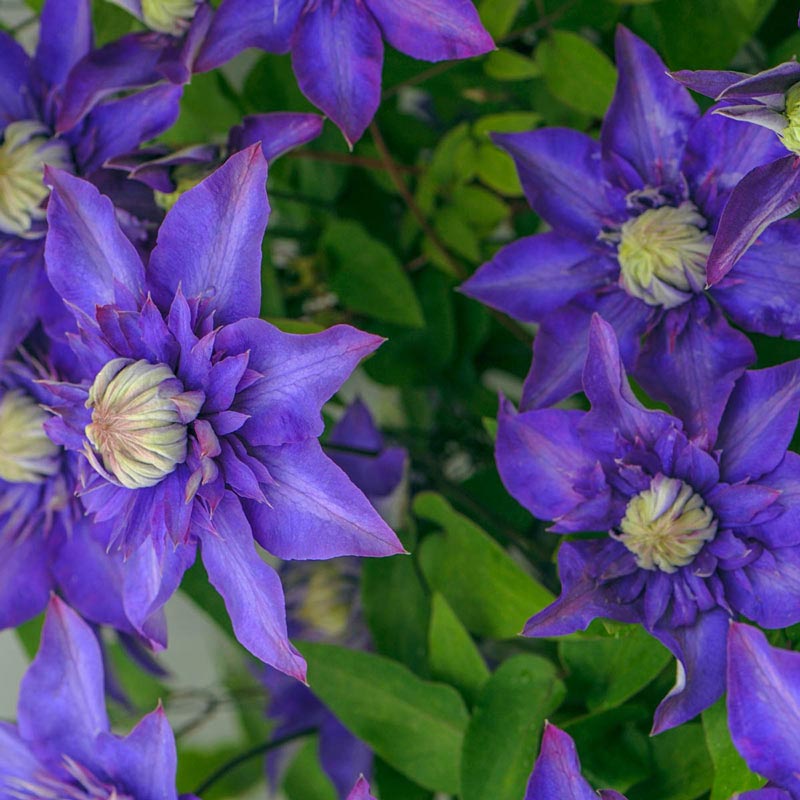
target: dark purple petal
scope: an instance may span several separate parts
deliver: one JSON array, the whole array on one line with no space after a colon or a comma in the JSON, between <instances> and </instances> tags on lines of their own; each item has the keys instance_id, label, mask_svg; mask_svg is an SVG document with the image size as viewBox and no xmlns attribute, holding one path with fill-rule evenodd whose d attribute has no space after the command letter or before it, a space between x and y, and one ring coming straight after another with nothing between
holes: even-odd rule
<instances>
[{"instance_id":1,"label":"dark purple petal","mask_svg":"<svg viewBox=\"0 0 800 800\"><path fill-rule=\"evenodd\" d=\"M316 114L300 113L278 113L248 115L244 117L241 124L232 128L229 133L228 146L230 152L242 150L253 144L261 144L264 157L270 162L292 149L314 140L322 133L324 118Z\"/></svg>"},{"instance_id":2,"label":"dark purple petal","mask_svg":"<svg viewBox=\"0 0 800 800\"><path fill-rule=\"evenodd\" d=\"M325 456L318 442L313 439L301 443L275 448L258 448L257 455L275 481L262 487L268 504L248 502L246 506L257 540L267 550L282 559L324 559L348 555L381 557L403 553L404 549L394 533L375 510L360 490L355 487L343 471Z\"/></svg>"},{"instance_id":3,"label":"dark purple petal","mask_svg":"<svg viewBox=\"0 0 800 800\"><path fill-rule=\"evenodd\" d=\"M705 493L705 498L713 509L716 517L724 528L740 528L752 523L757 516L774 505L782 494L778 489L758 484L719 484L711 491ZM779 508L773 508L769 517L773 517L779 512Z\"/></svg>"},{"instance_id":4,"label":"dark purple petal","mask_svg":"<svg viewBox=\"0 0 800 800\"><path fill-rule=\"evenodd\" d=\"M0 31L0 133L4 130L7 124L14 121L36 117L36 103L30 81L30 59L21 46L5 31Z\"/></svg>"},{"instance_id":5,"label":"dark purple petal","mask_svg":"<svg viewBox=\"0 0 800 800\"><path fill-rule=\"evenodd\" d=\"M259 146L255 145L230 157L226 163L199 184L182 195L167 215L159 230L158 241L149 261L148 274L156 303L164 310L168 309L179 286L187 298L210 297L216 322L231 323L243 318L258 316L260 309L261 244L269 212L266 194L266 162Z\"/></svg>"},{"instance_id":6,"label":"dark purple petal","mask_svg":"<svg viewBox=\"0 0 800 800\"><path fill-rule=\"evenodd\" d=\"M800 655L771 647L762 632L745 624L735 623L731 625L728 647L728 715L731 734L735 745L751 769L789 791L794 796L800 794L800 739L796 736L800 722Z\"/></svg>"},{"instance_id":7,"label":"dark purple petal","mask_svg":"<svg viewBox=\"0 0 800 800\"><path fill-rule=\"evenodd\" d=\"M48 565L50 555L39 531L16 540L5 537L0 538L0 629L16 627L38 615L46 607L53 584ZM4 488L8 484L0 483Z\"/></svg>"},{"instance_id":8,"label":"dark purple petal","mask_svg":"<svg viewBox=\"0 0 800 800\"><path fill-rule=\"evenodd\" d=\"M47 85L57 87L64 83L72 67L91 50L92 42L91 4L88 0L47 0L42 8L39 39L34 59L34 64L39 75Z\"/></svg>"},{"instance_id":9,"label":"dark purple petal","mask_svg":"<svg viewBox=\"0 0 800 800\"><path fill-rule=\"evenodd\" d=\"M19 732L25 740L36 745L43 756L59 764L66 754L90 769L95 762L94 740L98 735L110 729L105 706L103 668L100 648L94 633L80 617L62 601L53 596L47 611L39 650L21 682L18 710Z\"/></svg>"},{"instance_id":10,"label":"dark purple petal","mask_svg":"<svg viewBox=\"0 0 800 800\"><path fill-rule=\"evenodd\" d=\"M800 544L800 526L796 525L797 511L800 507L800 455L789 451L776 469L759 479L759 483L780 492L780 497L777 505L785 512L781 515L755 527L750 527L746 533L772 549L787 547Z\"/></svg>"},{"instance_id":11,"label":"dark purple petal","mask_svg":"<svg viewBox=\"0 0 800 800\"><path fill-rule=\"evenodd\" d=\"M19 259L8 257L0 250L0 358L4 359L10 356L36 323L41 311L41 292L47 280L44 274L43 248L40 243L25 246L25 252Z\"/></svg>"},{"instance_id":12,"label":"dark purple petal","mask_svg":"<svg viewBox=\"0 0 800 800\"><path fill-rule=\"evenodd\" d=\"M315 5L306 8L299 21L292 44L292 62L301 90L318 107L323 110L342 131L351 146L360 138L374 116L380 103L383 50L381 32L372 14L360 3L335 3L331 0L320 0Z\"/></svg>"},{"instance_id":13,"label":"dark purple petal","mask_svg":"<svg viewBox=\"0 0 800 800\"><path fill-rule=\"evenodd\" d=\"M625 205L621 193L606 184L603 175L599 143L585 134L566 128L545 128L525 133L493 134L492 139L512 156L528 201L533 209L556 230L594 243L604 226L611 225L620 220Z\"/></svg>"},{"instance_id":14,"label":"dark purple petal","mask_svg":"<svg viewBox=\"0 0 800 800\"><path fill-rule=\"evenodd\" d=\"M723 280L712 288L712 295L736 324L747 330L783 338L800 339L800 220L790 219L777 222L767 228Z\"/></svg>"},{"instance_id":15,"label":"dark purple petal","mask_svg":"<svg viewBox=\"0 0 800 800\"><path fill-rule=\"evenodd\" d=\"M676 684L656 709L652 733L656 734L686 722L713 704L723 694L725 687L726 640L729 623L729 615L719 608L698 615L693 625L675 628L656 627L652 632L673 654L678 661Z\"/></svg>"},{"instance_id":16,"label":"dark purple petal","mask_svg":"<svg viewBox=\"0 0 800 800\"><path fill-rule=\"evenodd\" d=\"M290 643L287 632L284 597L280 581L274 569L261 559L255 549L249 524L237 499L227 492L213 516L213 531L203 531L201 543L202 559L211 583L224 599L237 639L256 657L285 673L305 681L306 668L305 661Z\"/></svg>"},{"instance_id":17,"label":"dark purple petal","mask_svg":"<svg viewBox=\"0 0 800 800\"><path fill-rule=\"evenodd\" d=\"M207 71L225 63L247 47L258 47L269 52L286 53L290 48L291 38L307 0L224 0L213 18L208 34L194 66L199 71Z\"/></svg>"},{"instance_id":18,"label":"dark purple petal","mask_svg":"<svg viewBox=\"0 0 800 800\"><path fill-rule=\"evenodd\" d=\"M735 800L793 800L793 797L787 792L780 789L770 788L765 788L737 794Z\"/></svg>"},{"instance_id":19,"label":"dark purple petal","mask_svg":"<svg viewBox=\"0 0 800 800\"><path fill-rule=\"evenodd\" d=\"M139 300L144 294L144 269L135 248L120 230L112 203L91 184L59 170L46 169L46 178L53 187L47 210L49 231L46 241L45 254L49 280L64 299L93 317L97 305L111 304L127 299ZM120 296L121 292L127 293L126 299Z\"/></svg>"},{"instance_id":20,"label":"dark purple petal","mask_svg":"<svg viewBox=\"0 0 800 800\"><path fill-rule=\"evenodd\" d=\"M718 98L724 90L750 76L746 73L731 71L709 70L680 70L669 73L670 76L684 86L698 93L714 99Z\"/></svg>"},{"instance_id":21,"label":"dark purple petal","mask_svg":"<svg viewBox=\"0 0 800 800\"><path fill-rule=\"evenodd\" d=\"M503 248L461 286L463 293L524 322L540 322L545 315L561 307L579 293L597 288L611 282L619 270L616 262L599 254L596 248L579 240L553 232L522 238Z\"/></svg>"},{"instance_id":22,"label":"dark purple petal","mask_svg":"<svg viewBox=\"0 0 800 800\"><path fill-rule=\"evenodd\" d=\"M795 59L753 75L746 75L740 80L727 86L719 95L718 99L735 100L743 100L753 98L768 98L775 95L782 95L795 84L800 82L800 65Z\"/></svg>"},{"instance_id":23,"label":"dark purple petal","mask_svg":"<svg viewBox=\"0 0 800 800\"><path fill-rule=\"evenodd\" d=\"M371 794L369 785L365 778L361 776L346 800L376 800Z\"/></svg>"},{"instance_id":24,"label":"dark purple petal","mask_svg":"<svg viewBox=\"0 0 800 800\"><path fill-rule=\"evenodd\" d=\"M619 74L616 91L604 121L601 136L603 156L612 162L619 160L620 177L628 190L677 184L680 179L679 165L691 128L699 116L699 110L686 89L668 76L666 67L655 51L625 27L619 25L616 36L616 58ZM576 192L583 188L576 185Z\"/></svg>"},{"instance_id":25,"label":"dark purple petal","mask_svg":"<svg viewBox=\"0 0 800 800\"><path fill-rule=\"evenodd\" d=\"M493 40L483 26L471 0L405 0L401 3L391 0L363 0L376 18L386 41L398 50L418 59L432 62L473 57L496 49Z\"/></svg>"},{"instance_id":26,"label":"dark purple petal","mask_svg":"<svg viewBox=\"0 0 800 800\"><path fill-rule=\"evenodd\" d=\"M581 768L576 748L573 740L568 734L551 724L546 722L541 744L540 753L535 763L526 791L525 800L597 800L597 795L581 774Z\"/></svg>"},{"instance_id":27,"label":"dark purple petal","mask_svg":"<svg viewBox=\"0 0 800 800\"><path fill-rule=\"evenodd\" d=\"M741 181L732 192L722 214L707 265L707 280L710 285L718 283L732 268L768 226L797 210L800 205L800 157L790 155L752 170Z\"/></svg>"},{"instance_id":28,"label":"dark purple petal","mask_svg":"<svg viewBox=\"0 0 800 800\"><path fill-rule=\"evenodd\" d=\"M703 447L710 447L716 439L718 425L735 382L755 359L753 346L745 335L731 327L719 309L701 296L691 302L667 312L659 325L648 334L636 365L635 377L652 397L667 404L676 416L684 422L687 433Z\"/></svg>"},{"instance_id":29,"label":"dark purple petal","mask_svg":"<svg viewBox=\"0 0 800 800\"><path fill-rule=\"evenodd\" d=\"M794 433L800 408L800 361L794 361L769 368L745 373L734 388L720 426L715 449L721 450L721 474L727 482L736 482L747 478L756 479L776 468L782 460Z\"/></svg>"}]
</instances>

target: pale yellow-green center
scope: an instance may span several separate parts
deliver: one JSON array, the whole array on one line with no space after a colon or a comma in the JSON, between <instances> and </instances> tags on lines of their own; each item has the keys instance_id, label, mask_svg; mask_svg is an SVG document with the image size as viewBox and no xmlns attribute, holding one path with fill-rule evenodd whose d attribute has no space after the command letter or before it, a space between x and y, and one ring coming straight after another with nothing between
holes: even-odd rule
<instances>
[{"instance_id":1,"label":"pale yellow-green center","mask_svg":"<svg viewBox=\"0 0 800 800\"><path fill-rule=\"evenodd\" d=\"M648 210L624 223L621 229L618 250L621 283L628 293L650 305L672 308L682 304L706 285L706 264L713 239L705 230L705 221L691 202L685 202L678 206L664 206Z\"/></svg>"},{"instance_id":2,"label":"pale yellow-green center","mask_svg":"<svg viewBox=\"0 0 800 800\"><path fill-rule=\"evenodd\" d=\"M343 585L344 577L334 564L320 563L307 582L303 602L296 614L297 618L312 628L332 639L339 637L346 631L350 615L350 607L346 600L346 593Z\"/></svg>"},{"instance_id":3,"label":"pale yellow-green center","mask_svg":"<svg viewBox=\"0 0 800 800\"><path fill-rule=\"evenodd\" d=\"M176 173L176 189L172 192L168 193L159 191L154 191L154 199L156 204L165 211L170 211L184 193L198 185L209 173L205 170L193 166L189 169L182 166L177 168Z\"/></svg>"},{"instance_id":4,"label":"pale yellow-green center","mask_svg":"<svg viewBox=\"0 0 800 800\"><path fill-rule=\"evenodd\" d=\"M12 390L6 392L0 399L0 478L11 483L41 483L57 473L59 469L59 448L46 436L44 424L48 416L35 400L22 390Z\"/></svg>"},{"instance_id":5,"label":"pale yellow-green center","mask_svg":"<svg viewBox=\"0 0 800 800\"><path fill-rule=\"evenodd\" d=\"M787 125L779 135L784 146L793 153L800 155L800 82L791 87L786 94L786 105L784 113L787 120Z\"/></svg>"},{"instance_id":6,"label":"pale yellow-green center","mask_svg":"<svg viewBox=\"0 0 800 800\"><path fill-rule=\"evenodd\" d=\"M97 375L90 389L86 407L92 409L92 421L84 430L91 446L85 454L100 473L110 473L122 486L137 489L156 485L186 459L188 430L186 421L195 417L203 400L194 393L185 393L182 385L167 365L120 358L110 361Z\"/></svg>"},{"instance_id":7,"label":"pale yellow-green center","mask_svg":"<svg viewBox=\"0 0 800 800\"><path fill-rule=\"evenodd\" d=\"M151 29L159 32L177 36L181 34L187 29L197 10L197 0L142 0L142 13L145 24Z\"/></svg>"},{"instance_id":8,"label":"pale yellow-green center","mask_svg":"<svg viewBox=\"0 0 800 800\"><path fill-rule=\"evenodd\" d=\"M717 530L717 522L711 509L706 506L703 499L692 487L678 479L658 475L653 479L649 488L632 498L627 506L625 515L613 537L621 541L634 556L639 568L674 573L678 568L690 564L706 543L715 537Z\"/></svg>"},{"instance_id":9,"label":"pale yellow-green center","mask_svg":"<svg viewBox=\"0 0 800 800\"><path fill-rule=\"evenodd\" d=\"M45 219L45 211L42 205L50 192L43 182L43 169L45 164L64 169L70 169L72 165L69 148L63 140L50 138L49 130L39 122L29 120L13 122L6 126L0 146L0 232L27 238L38 238L45 234L43 230L32 230L34 223Z\"/></svg>"}]
</instances>

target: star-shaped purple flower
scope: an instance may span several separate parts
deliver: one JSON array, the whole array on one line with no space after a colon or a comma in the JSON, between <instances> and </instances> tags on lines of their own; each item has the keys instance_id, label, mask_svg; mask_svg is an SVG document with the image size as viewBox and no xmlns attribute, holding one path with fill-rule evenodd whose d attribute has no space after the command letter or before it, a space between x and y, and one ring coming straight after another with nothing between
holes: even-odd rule
<instances>
[{"instance_id":1,"label":"star-shaped purple flower","mask_svg":"<svg viewBox=\"0 0 800 800\"><path fill-rule=\"evenodd\" d=\"M796 523L800 507L800 455L787 451L800 409L800 361L746 373L736 382L715 438L705 449L688 437L680 420L664 412L645 409L630 391L612 326L595 315L582 382L592 410L534 410L519 414L505 401L500 412L496 451L499 472L508 491L538 518L555 521L551 531L561 534L599 532L595 538L564 542L559 550L560 598L528 621L524 633L530 636L555 636L583 629L595 618L604 617L627 623L640 623L673 652L679 663L676 685L656 710L654 731L659 732L688 720L715 701L724 690L725 648L729 619L738 613L767 628L779 628L800 622L800 537Z\"/></svg>"},{"instance_id":2,"label":"star-shaped purple flower","mask_svg":"<svg viewBox=\"0 0 800 800\"><path fill-rule=\"evenodd\" d=\"M81 455L81 500L94 521L110 523L109 550L115 552L124 575L122 592L129 618L144 621L170 597L194 559L198 543L209 579L225 600L239 641L263 661L301 679L306 666L287 638L283 593L276 572L257 554L253 539L281 559L325 559L341 555L384 556L404 550L394 534L342 471L324 455L316 439L324 430L320 410L362 359L381 344L381 338L341 325L315 335L288 335L259 319L261 243L267 219L266 164L259 144L232 156L219 170L180 197L165 218L146 268L116 223L110 202L88 183L54 169L47 174L54 188L48 208L47 266L49 279L74 314L77 328L69 337L79 376L70 382L48 383L55 417L46 424L51 439Z\"/></svg>"},{"instance_id":3,"label":"star-shaped purple flower","mask_svg":"<svg viewBox=\"0 0 800 800\"><path fill-rule=\"evenodd\" d=\"M269 52L284 53L291 51L294 70L303 93L335 122L351 145L359 139L375 114L380 102L384 39L397 49L417 59L428 61L468 58L494 49L494 43L482 25L471 0L276 0L224 0L213 20L205 43L199 53L195 68L202 71L217 67L248 47L258 47Z\"/></svg>"},{"instance_id":4,"label":"star-shaped purple flower","mask_svg":"<svg viewBox=\"0 0 800 800\"><path fill-rule=\"evenodd\" d=\"M22 680L18 704L17 725L0 722L0 797L17 800L35 800L39 798L70 798L76 800L114 796L120 800L177 800L176 781L177 756L173 733L161 707L144 717L127 737L121 738L111 732L105 705L103 664L98 641L89 626L62 601L54 597L48 608L38 652Z\"/></svg>"},{"instance_id":5,"label":"star-shaped purple flower","mask_svg":"<svg viewBox=\"0 0 800 800\"><path fill-rule=\"evenodd\" d=\"M664 63L648 45L620 26L616 43L619 81L598 142L574 130L552 128L494 137L515 159L530 205L553 230L519 240L504 248L463 286L466 293L525 322L539 323L531 371L525 383L522 405L524 409L548 406L580 390L590 316L596 311L614 325L627 368L650 395L670 405L684 420L690 435L711 443L731 384L755 358L750 341L727 321L725 315L744 330L800 339L800 223L792 220L773 227L760 238L725 281L706 291L706 262L719 220L734 186L751 168L772 160L781 146L767 130L745 127L713 114L702 115L687 91L668 77Z\"/></svg>"}]
</instances>

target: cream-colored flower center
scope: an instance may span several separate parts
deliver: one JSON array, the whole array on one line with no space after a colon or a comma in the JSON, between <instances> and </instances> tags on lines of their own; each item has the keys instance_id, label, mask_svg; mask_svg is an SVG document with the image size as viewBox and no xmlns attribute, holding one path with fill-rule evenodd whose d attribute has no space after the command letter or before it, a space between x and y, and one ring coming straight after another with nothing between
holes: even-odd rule
<instances>
[{"instance_id":1,"label":"cream-colored flower center","mask_svg":"<svg viewBox=\"0 0 800 800\"><path fill-rule=\"evenodd\" d=\"M705 543L715 537L717 530L717 522L712 511L706 506L702 497L687 484L676 478L670 478L659 474L652 480L650 488L633 497L629 502L618 530L610 535L623 543L634 555L639 568L670 573L692 562Z\"/></svg>"},{"instance_id":2,"label":"cream-colored flower center","mask_svg":"<svg viewBox=\"0 0 800 800\"><path fill-rule=\"evenodd\" d=\"M714 238L704 230L706 222L691 202L685 202L678 206L664 206L648 210L624 223L621 229L618 250L618 260L621 268L620 281L628 293L653 306L673 308L687 301L692 294L702 290L706 282L706 263Z\"/></svg>"},{"instance_id":3,"label":"cream-colored flower center","mask_svg":"<svg viewBox=\"0 0 800 800\"><path fill-rule=\"evenodd\" d=\"M778 134L782 142L787 149L796 154L800 155L800 83L793 85L787 92L785 100L786 104L784 113L787 120L787 126Z\"/></svg>"},{"instance_id":4,"label":"cream-colored flower center","mask_svg":"<svg viewBox=\"0 0 800 800\"><path fill-rule=\"evenodd\" d=\"M51 138L48 129L39 122L27 120L9 123L3 132L3 141L0 145L0 232L27 238L39 238L45 234L43 230L32 231L34 223L45 219L45 211L41 206L48 195L49 190L43 183L43 168L45 164L64 169L71 169L72 164L69 146L63 140Z\"/></svg>"},{"instance_id":5,"label":"cream-colored flower center","mask_svg":"<svg viewBox=\"0 0 800 800\"><path fill-rule=\"evenodd\" d=\"M146 25L153 30L177 36L182 34L188 27L196 12L198 4L197 0L142 0L143 19Z\"/></svg>"},{"instance_id":6,"label":"cream-colored flower center","mask_svg":"<svg viewBox=\"0 0 800 800\"><path fill-rule=\"evenodd\" d=\"M59 471L59 448L46 436L44 424L48 416L35 400L22 390L13 390L5 392L0 399L0 478L11 483L25 483L40 484Z\"/></svg>"},{"instance_id":7,"label":"cream-colored flower center","mask_svg":"<svg viewBox=\"0 0 800 800\"><path fill-rule=\"evenodd\" d=\"M86 454L93 466L102 474L110 473L122 485L133 490L156 485L186 459L187 449L188 423L196 417L204 399L202 392L184 392L183 386L167 365L119 358L111 361L99 372L92 385L85 407L92 409L92 421L84 430L92 448L87 448Z\"/></svg>"}]
</instances>

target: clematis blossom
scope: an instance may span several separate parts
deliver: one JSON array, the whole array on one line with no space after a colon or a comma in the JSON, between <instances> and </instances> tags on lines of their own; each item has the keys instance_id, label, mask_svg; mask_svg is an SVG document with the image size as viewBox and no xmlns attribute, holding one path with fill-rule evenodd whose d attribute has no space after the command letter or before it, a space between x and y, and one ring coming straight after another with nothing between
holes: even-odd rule
<instances>
[{"instance_id":1,"label":"clematis blossom","mask_svg":"<svg viewBox=\"0 0 800 800\"><path fill-rule=\"evenodd\" d=\"M497 135L494 139L514 157L529 203L553 230L518 240L503 248L462 287L465 293L524 322L538 323L532 366L524 387L522 406L527 409L549 406L580 390L591 316L597 311L614 326L626 366L648 393L680 413L690 435L707 444L713 441L726 398L736 378L755 360L752 345L739 328L773 336L800 339L800 260L800 221L784 221L766 231L725 280L707 290L706 262L718 236L717 229L734 187L753 168L772 161L782 148L770 131L742 125L714 114L701 115L690 94L667 75L664 63L646 43L621 26L615 38L619 80L598 141L572 129L546 128L527 133Z\"/></svg>"},{"instance_id":2,"label":"clematis blossom","mask_svg":"<svg viewBox=\"0 0 800 800\"><path fill-rule=\"evenodd\" d=\"M341 555L382 556L404 551L397 538L347 476L324 455L316 438L323 432L321 409L360 361L383 340L344 325L313 335L288 335L259 319L261 243L267 219L266 164L259 144L233 155L220 169L181 196L165 218L146 268L117 225L110 202L90 184L58 170L47 172L53 191L48 209L47 267L50 280L74 316L76 329L69 337L75 364L73 380L47 382L54 417L46 423L51 439L79 455L79 495L89 517L110 527L106 547L122 573L122 594L129 619L142 622L163 606L200 550L209 579L225 600L238 640L265 663L301 679L306 665L288 640L282 587L275 571L257 554L255 541L280 559L325 559Z\"/></svg>"},{"instance_id":3,"label":"clematis blossom","mask_svg":"<svg viewBox=\"0 0 800 800\"><path fill-rule=\"evenodd\" d=\"M505 401L500 410L496 454L499 471L507 490L538 519L554 520L553 533L595 533L594 537L561 543L558 560L562 590L559 599L527 621L524 633L529 636L558 636L585 629L597 616L641 625L673 653L678 663L676 684L655 712L654 733L688 721L719 698L725 687L725 646L730 618L740 614L767 628L781 628L800 622L800 539L795 521L800 510L800 455L787 451L800 409L800 361L746 373L734 385L714 441L704 448L689 438L677 416L643 407L629 387L612 327L598 316L593 317L582 385L592 407L589 411L546 409L519 413Z\"/></svg>"},{"instance_id":4,"label":"clematis blossom","mask_svg":"<svg viewBox=\"0 0 800 800\"><path fill-rule=\"evenodd\" d=\"M217 67L248 47L256 47L275 53L291 52L294 71L302 92L340 128L351 145L359 139L375 114L380 102L384 39L397 49L414 58L432 62L477 56L492 50L495 44L482 25L471 0L262 0L224 0L211 23L208 36L198 55L195 68L202 71Z\"/></svg>"},{"instance_id":5,"label":"clematis blossom","mask_svg":"<svg viewBox=\"0 0 800 800\"><path fill-rule=\"evenodd\" d=\"M34 800L38 798L67 798L81 800L103 797L142 800L178 800L176 785L177 756L174 736L162 707L144 717L127 737L112 734L105 706L103 665L99 644L90 627L62 601L53 596L48 607L38 652L23 678L20 688L16 726L0 721L0 799L5 800Z\"/></svg>"}]
</instances>

